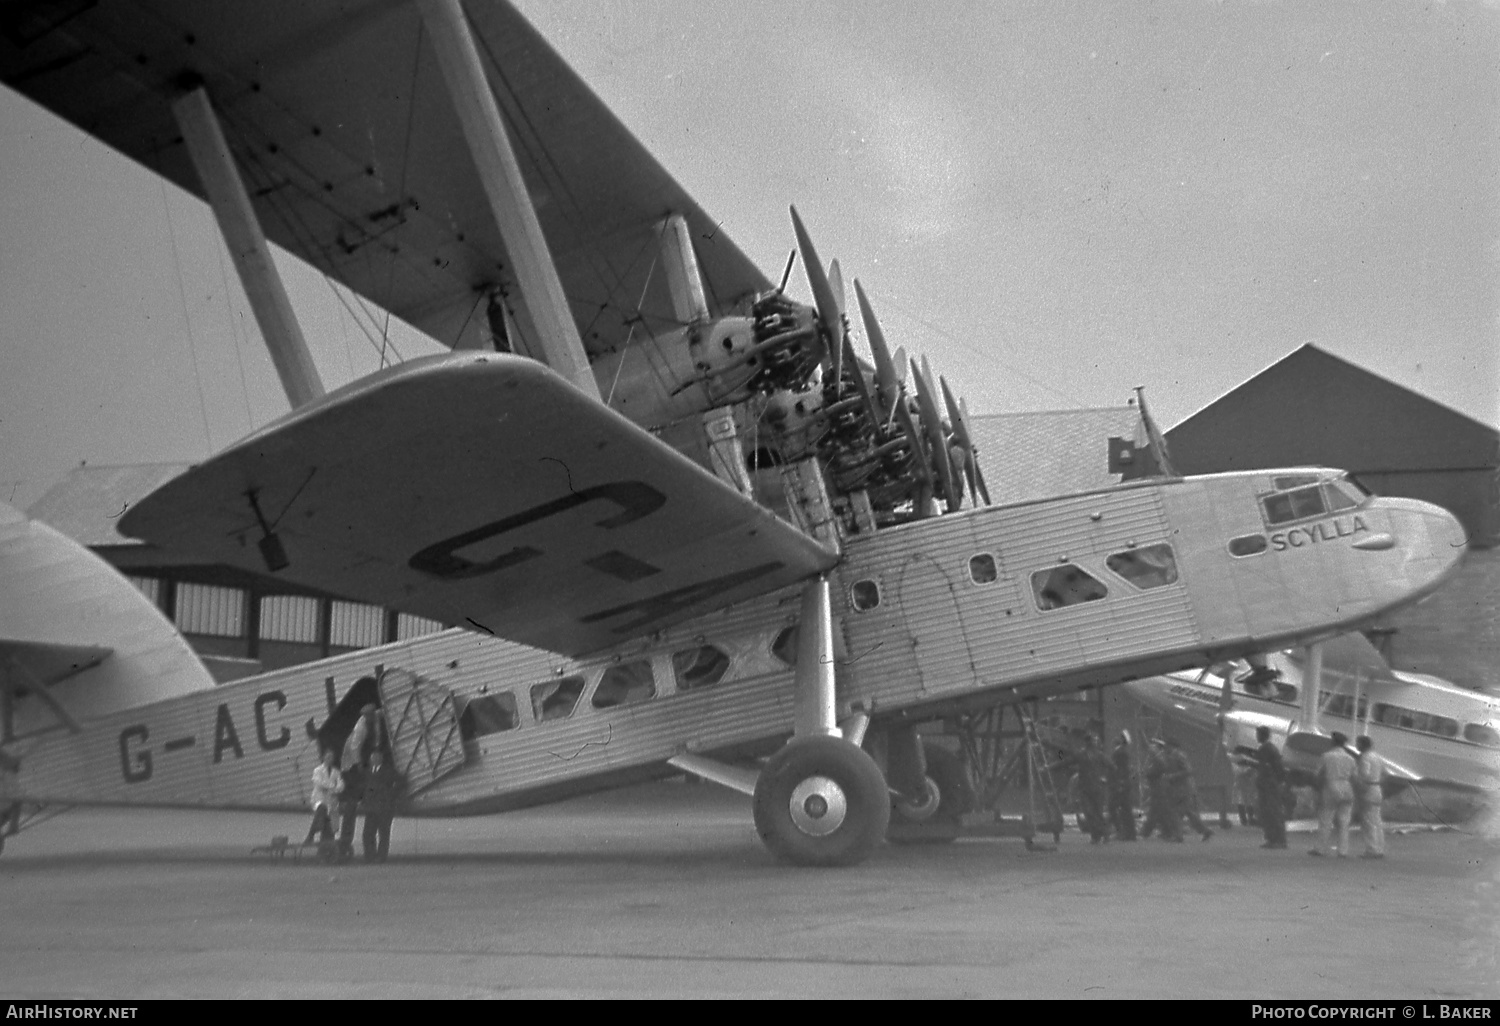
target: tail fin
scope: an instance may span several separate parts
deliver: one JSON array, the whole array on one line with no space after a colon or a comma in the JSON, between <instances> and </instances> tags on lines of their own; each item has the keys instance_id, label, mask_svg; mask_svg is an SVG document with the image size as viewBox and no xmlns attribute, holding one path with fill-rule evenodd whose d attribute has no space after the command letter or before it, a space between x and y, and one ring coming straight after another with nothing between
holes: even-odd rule
<instances>
[{"instance_id":1,"label":"tail fin","mask_svg":"<svg viewBox=\"0 0 1500 1026\"><path fill-rule=\"evenodd\" d=\"M62 725L75 729L78 722L150 702L213 687L213 679L187 643L154 604L104 560L52 528L0 502L0 688L11 696L10 732L17 737Z\"/></svg>"}]
</instances>

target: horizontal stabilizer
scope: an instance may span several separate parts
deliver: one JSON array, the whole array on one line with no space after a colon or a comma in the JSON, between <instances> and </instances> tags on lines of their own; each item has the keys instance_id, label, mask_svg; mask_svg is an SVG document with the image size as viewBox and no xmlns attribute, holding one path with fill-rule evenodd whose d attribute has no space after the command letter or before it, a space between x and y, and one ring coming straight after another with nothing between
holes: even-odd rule
<instances>
[{"instance_id":1,"label":"horizontal stabilizer","mask_svg":"<svg viewBox=\"0 0 1500 1026\"><path fill-rule=\"evenodd\" d=\"M0 639L0 665L8 664L19 667L30 682L52 685L98 665L112 653L113 649L99 646L75 645L7 639ZM0 684L6 678L0 676Z\"/></svg>"},{"instance_id":2,"label":"horizontal stabilizer","mask_svg":"<svg viewBox=\"0 0 1500 1026\"><path fill-rule=\"evenodd\" d=\"M630 422L583 394L539 363L504 354L460 353L412 361L352 384L283 418L157 490L123 516L119 530L180 554L277 576L298 584L475 629L569 655L581 655L802 580L833 566L837 556Z\"/></svg>"}]
</instances>

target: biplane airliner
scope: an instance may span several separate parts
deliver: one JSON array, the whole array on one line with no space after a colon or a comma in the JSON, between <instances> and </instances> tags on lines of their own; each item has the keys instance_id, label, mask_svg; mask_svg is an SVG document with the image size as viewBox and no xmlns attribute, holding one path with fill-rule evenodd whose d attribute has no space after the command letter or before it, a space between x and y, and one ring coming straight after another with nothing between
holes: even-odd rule
<instances>
[{"instance_id":1,"label":"biplane airliner","mask_svg":"<svg viewBox=\"0 0 1500 1026\"><path fill-rule=\"evenodd\" d=\"M1265 726L1284 751L1287 766L1304 782L1311 782L1334 729L1351 738L1367 734L1386 763L1388 797L1415 785L1446 808L1479 809L1493 806L1500 793L1500 700L1427 675L1393 670L1369 642L1356 632L1320 644L1319 691L1310 689L1309 653L1292 650L1268 653L1256 661L1215 665L1198 674L1176 673L1125 683L1126 690L1144 704L1200 730L1216 733L1228 758L1245 759L1256 749L1256 729Z\"/></svg>"},{"instance_id":2,"label":"biplane airliner","mask_svg":"<svg viewBox=\"0 0 1500 1026\"><path fill-rule=\"evenodd\" d=\"M991 505L964 404L925 364L889 347L865 290L854 282L869 359L857 353L838 263L825 267L794 210L795 245L815 301L801 304L757 270L512 7L500 2L101 0L95 3L16 2L0 10L0 75L8 85L210 202L294 409L134 504L118 526L180 561L222 565L453 624L449 632L211 688L156 626L126 630L95 606L127 599L41 526L13 521L3 565L6 718L0 791L13 826L39 808L80 803L300 810L319 749L341 747L361 704L376 703L408 784L407 815L486 814L686 770L751 794L757 831L778 858L813 865L857 863L884 837L892 814L911 823L958 816L963 792L916 731L963 712L1310 643L1355 627L1438 587L1466 549L1459 522L1432 504L1370 495L1337 469L1303 468L1176 477L1148 420L1162 475L1101 490L1009 505ZM453 353L405 362L325 395L270 257L269 239L449 346Z\"/></svg>"}]
</instances>

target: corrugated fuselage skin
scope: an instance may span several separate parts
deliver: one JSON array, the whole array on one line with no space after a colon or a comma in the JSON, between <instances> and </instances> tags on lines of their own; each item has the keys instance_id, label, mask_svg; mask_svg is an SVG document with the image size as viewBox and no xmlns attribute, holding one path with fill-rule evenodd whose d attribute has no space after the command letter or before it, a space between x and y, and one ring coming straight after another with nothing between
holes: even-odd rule
<instances>
[{"instance_id":1,"label":"corrugated fuselage skin","mask_svg":"<svg viewBox=\"0 0 1500 1026\"><path fill-rule=\"evenodd\" d=\"M1236 474L1128 486L1015 506L982 508L850 538L833 581L840 712L858 705L876 717L934 715L959 705L1068 690L1178 669L1326 635L1426 593L1456 564L1463 547L1456 521L1440 509L1407 500L1373 500L1360 509L1293 525L1299 536L1246 558L1228 556L1229 538L1265 531L1255 497L1270 486L1264 475ZM732 607L581 661L458 630L301 666L101 718L79 735L52 734L8 747L21 761L20 775L0 774L9 800L272 809L304 809L317 752L316 729L358 677L399 666L467 698L510 690L520 714L517 728L472 739L464 768L410 795L408 813L439 815L500 811L672 772L664 760L683 752L729 755L769 750L792 731L794 671L772 651L777 635L797 621L800 590L793 588ZM1105 598L1054 609L1039 609L1031 575L1068 563L1082 567L1109 589ZM1179 574L1171 584L1140 591L1108 568L1107 557L1163 542L1172 545ZM590 699L607 666L636 658L651 661L656 697L598 710ZM672 655L712 644L730 656L728 671L711 687L678 689ZM532 685L582 675L587 683L570 717L540 722L532 709ZM1380 532L1392 533L1398 542L1386 550L1357 550L1352 543ZM971 572L972 558L988 555L997 569L993 581Z\"/></svg>"}]
</instances>

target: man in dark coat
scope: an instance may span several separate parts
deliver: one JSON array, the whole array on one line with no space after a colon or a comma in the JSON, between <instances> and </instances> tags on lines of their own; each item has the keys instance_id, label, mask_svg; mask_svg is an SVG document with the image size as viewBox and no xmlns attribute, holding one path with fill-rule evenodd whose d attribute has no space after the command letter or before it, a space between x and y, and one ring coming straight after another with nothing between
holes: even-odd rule
<instances>
[{"instance_id":1,"label":"man in dark coat","mask_svg":"<svg viewBox=\"0 0 1500 1026\"><path fill-rule=\"evenodd\" d=\"M388 762L382 749L377 746L371 750L370 765L365 782L363 801L365 820L362 838L365 861L384 861L387 857L391 825L402 790L402 782L394 767Z\"/></svg>"},{"instance_id":2,"label":"man in dark coat","mask_svg":"<svg viewBox=\"0 0 1500 1026\"><path fill-rule=\"evenodd\" d=\"M1085 737L1084 747L1077 760L1079 793L1081 804L1081 826L1090 833L1092 843L1097 844L1108 838L1108 827L1105 814L1111 768L1109 761L1100 749L1097 738L1090 734Z\"/></svg>"},{"instance_id":3,"label":"man in dark coat","mask_svg":"<svg viewBox=\"0 0 1500 1026\"><path fill-rule=\"evenodd\" d=\"M341 820L338 844L339 856L342 861L353 858L356 820L360 802L364 794L367 771L363 765L356 763L343 770L344 789L339 796L339 809Z\"/></svg>"},{"instance_id":4,"label":"man in dark coat","mask_svg":"<svg viewBox=\"0 0 1500 1026\"><path fill-rule=\"evenodd\" d=\"M1257 811L1265 840L1262 847L1270 849L1283 849L1287 848L1284 801L1285 775L1281 752L1272 741L1269 727L1259 726L1256 732L1258 746L1255 752Z\"/></svg>"},{"instance_id":5,"label":"man in dark coat","mask_svg":"<svg viewBox=\"0 0 1500 1026\"><path fill-rule=\"evenodd\" d=\"M1176 738L1167 738L1166 766L1163 781L1167 789L1168 814L1175 834L1174 840L1181 840L1181 821L1184 817L1205 842L1213 836L1212 831L1204 825L1199 814L1196 789L1191 764Z\"/></svg>"}]
</instances>

